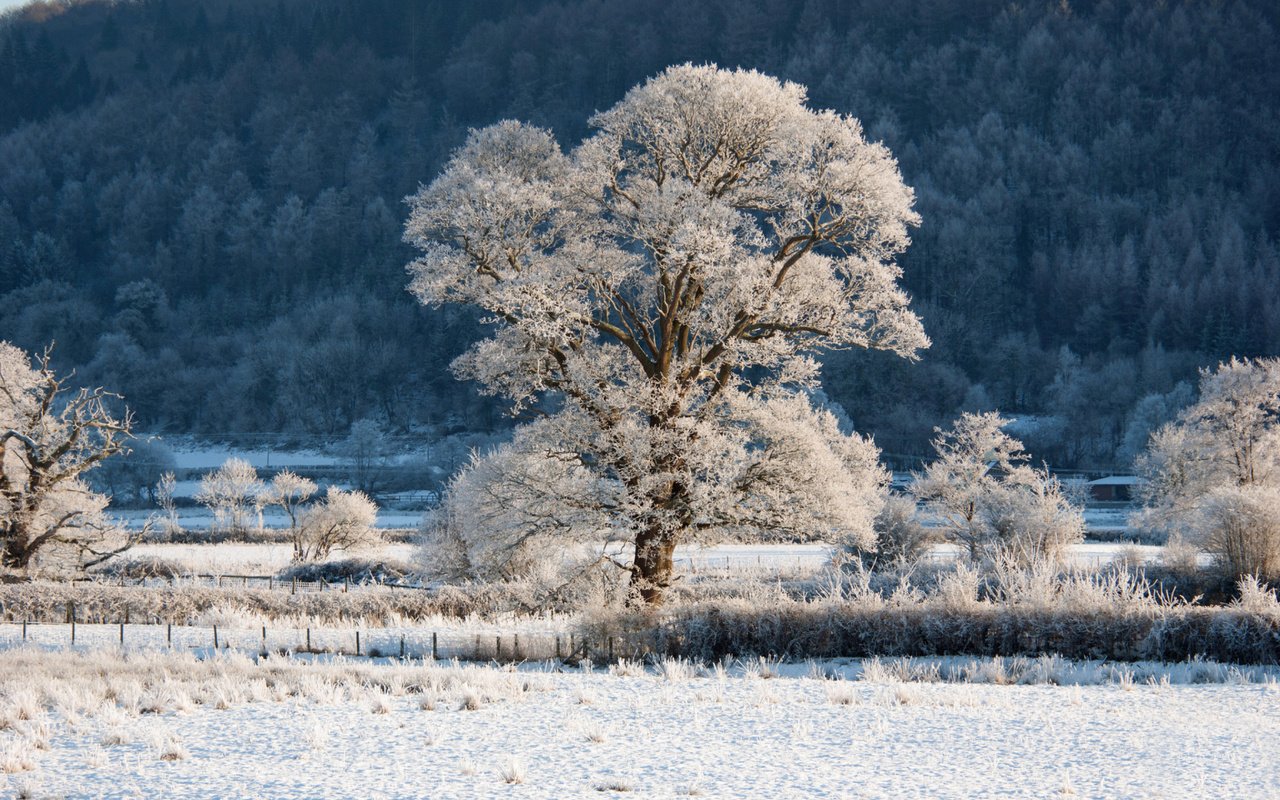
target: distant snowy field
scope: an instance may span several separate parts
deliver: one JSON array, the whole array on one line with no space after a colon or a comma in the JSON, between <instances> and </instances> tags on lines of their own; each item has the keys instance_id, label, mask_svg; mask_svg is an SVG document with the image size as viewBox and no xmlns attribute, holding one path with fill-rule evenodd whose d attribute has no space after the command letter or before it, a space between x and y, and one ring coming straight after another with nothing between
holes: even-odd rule
<instances>
[{"instance_id":1,"label":"distant snowy field","mask_svg":"<svg viewBox=\"0 0 1280 800\"><path fill-rule=\"evenodd\" d=\"M221 543L216 544L141 544L129 549L127 557L135 558L156 557L181 565L186 571L201 574L242 575L273 575L291 564L292 545L285 543ZM411 560L415 546L406 544L390 544L360 555L403 561ZM345 554L338 552L334 558L342 558Z\"/></svg>"},{"instance_id":2,"label":"distant snowy field","mask_svg":"<svg viewBox=\"0 0 1280 800\"><path fill-rule=\"evenodd\" d=\"M1089 530L1101 533L1113 533L1126 531L1126 521L1131 509L1086 509L1085 514L1086 523ZM380 508L376 524L379 528L419 528L425 514L419 510L406 510L393 508ZM178 521L184 528L196 530L210 528L214 522L213 514L206 509L189 507L178 510ZM125 525L138 530L149 520L158 516L159 510L113 509L112 513ZM263 512L263 525L268 528L288 527L288 519L282 512L273 509ZM189 498L199 490L199 480L179 481L176 496Z\"/></svg>"},{"instance_id":3,"label":"distant snowy field","mask_svg":"<svg viewBox=\"0 0 1280 800\"><path fill-rule=\"evenodd\" d=\"M1244 685L1024 686L839 682L807 677L712 676L540 672L526 666L527 691L486 701L476 710L460 710L456 699L443 697L428 711L416 695L336 693L250 701L221 711L204 704L184 711L80 718L70 723L51 713L47 750L34 755L34 771L0 777L0 791L12 796L100 798L496 798L701 797L720 798L1259 798L1280 796L1280 695L1274 683ZM0 730L0 752L19 735ZM510 680L510 674L493 667L488 680Z\"/></svg>"},{"instance_id":4,"label":"distant snowy field","mask_svg":"<svg viewBox=\"0 0 1280 800\"><path fill-rule=\"evenodd\" d=\"M131 557L158 557L178 563L193 573L271 575L289 565L292 554L291 545L279 543L224 543L215 545L195 544L144 544L136 546L129 551ZM715 570L785 572L803 572L819 569L830 560L830 547L823 544L791 544L787 545L722 545L706 547L679 547L676 551L677 569L694 572ZM1161 548L1153 546L1138 546L1115 543L1085 543L1072 547L1072 561L1081 566L1099 566L1108 563L1118 555L1132 553L1150 561L1158 558ZM391 544L367 555L410 562L416 548L411 544ZM941 563L955 560L960 554L955 545L938 545L932 556Z\"/></svg>"},{"instance_id":5,"label":"distant snowy field","mask_svg":"<svg viewBox=\"0 0 1280 800\"><path fill-rule=\"evenodd\" d=\"M380 507L375 524L376 527L386 529L415 529L420 527L423 519L423 511L407 511ZM178 513L178 522L184 528L190 530L208 530L214 525L214 515L203 508L183 508ZM126 527L133 530L140 530L149 520L159 520L159 512L155 510L113 509L110 513ZM288 527L288 518L281 512L272 510L263 512L263 523L266 528L275 529Z\"/></svg>"},{"instance_id":6,"label":"distant snowy field","mask_svg":"<svg viewBox=\"0 0 1280 800\"><path fill-rule=\"evenodd\" d=\"M176 468L184 470L202 469L211 471L218 468L229 458L234 457L246 461L258 469L311 466L333 466L341 463L341 459L313 450L279 450L262 448L254 449L231 448L216 446L193 446L180 441L172 448Z\"/></svg>"}]
</instances>

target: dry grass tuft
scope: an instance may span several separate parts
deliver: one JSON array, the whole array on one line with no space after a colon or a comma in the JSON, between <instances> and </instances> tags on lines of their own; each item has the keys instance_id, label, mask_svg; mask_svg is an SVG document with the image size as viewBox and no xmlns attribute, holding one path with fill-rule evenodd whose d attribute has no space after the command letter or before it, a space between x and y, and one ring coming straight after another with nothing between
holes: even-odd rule
<instances>
[{"instance_id":1,"label":"dry grass tuft","mask_svg":"<svg viewBox=\"0 0 1280 800\"><path fill-rule=\"evenodd\" d=\"M527 776L527 769L523 761L519 758L515 756L510 756L503 761L499 768L499 775L505 783L513 785L523 784Z\"/></svg>"}]
</instances>

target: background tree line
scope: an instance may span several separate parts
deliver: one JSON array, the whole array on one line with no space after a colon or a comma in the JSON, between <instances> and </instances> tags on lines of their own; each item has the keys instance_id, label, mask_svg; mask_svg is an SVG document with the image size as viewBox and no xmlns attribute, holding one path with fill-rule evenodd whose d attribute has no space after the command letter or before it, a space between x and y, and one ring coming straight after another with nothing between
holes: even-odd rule
<instances>
[{"instance_id":1,"label":"background tree line","mask_svg":"<svg viewBox=\"0 0 1280 800\"><path fill-rule=\"evenodd\" d=\"M1147 432L1192 400L1196 367L1228 357L1280 353L1280 118L1280 8L1268 1L1047 3L805 0L567 0L556 2L401 0L145 0L33 7L0 21L0 332L30 351L55 338L59 365L124 393L144 427L186 432L273 431L340 435L358 418L379 417L390 427L489 430L506 425L498 408L451 378L445 365L481 332L476 316L455 308L421 309L405 291L402 198L435 173L469 128L509 116L549 127L567 142L583 137L586 117L669 64L687 61L749 66L809 86L812 104L853 113L897 155L924 222L901 263L934 346L915 366L877 353L837 354L826 361L825 389L889 454L924 455L933 429L965 411L996 409L1024 419L1012 429L1032 453L1062 467L1123 464L1145 445Z\"/></svg>"}]
</instances>

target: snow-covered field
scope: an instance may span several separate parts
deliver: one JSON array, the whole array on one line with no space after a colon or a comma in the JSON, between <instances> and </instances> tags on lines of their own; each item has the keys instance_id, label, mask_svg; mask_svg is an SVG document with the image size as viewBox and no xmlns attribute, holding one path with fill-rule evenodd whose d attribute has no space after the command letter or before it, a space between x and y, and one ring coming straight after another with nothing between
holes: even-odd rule
<instances>
[{"instance_id":1,"label":"snow-covered field","mask_svg":"<svg viewBox=\"0 0 1280 800\"><path fill-rule=\"evenodd\" d=\"M186 544L150 543L137 545L129 550L129 557L150 557L161 558L183 566L188 571L201 574L267 575L276 573L290 565L292 556L292 545L287 543L238 543ZM411 559L415 546L410 544L387 544L369 554L381 558L406 561ZM334 557L341 558L343 554L339 553Z\"/></svg>"},{"instance_id":2,"label":"snow-covered field","mask_svg":"<svg viewBox=\"0 0 1280 800\"><path fill-rule=\"evenodd\" d=\"M187 661L127 665L108 655L102 672L43 712L15 669L0 671L0 708L12 722L0 735L0 759L9 796L59 797L484 798L658 797L767 798L1031 798L1259 798L1280 796L1280 695L1273 677L1251 684L1179 685L1188 668L1172 668L1174 683L1120 682L1074 686L902 683L880 674L858 681L809 678L799 664L785 678L746 664L722 673L670 662L663 675L633 667L594 672L436 666L349 666L292 662L256 665L242 659L189 678ZM79 708L96 702L117 673L106 707ZM45 667L73 674L76 669L57 663ZM1091 665L1082 674L1105 672L1105 665Z\"/></svg>"},{"instance_id":3,"label":"snow-covered field","mask_svg":"<svg viewBox=\"0 0 1280 800\"><path fill-rule=\"evenodd\" d=\"M374 526L385 529L418 529L423 521L423 512L392 509L380 509ZM202 508L184 508L177 513L177 521L184 529L197 531L210 529L215 521L212 513ZM110 512L122 525L133 530L139 530L150 521L156 521L160 518L158 512L153 510L115 509ZM263 526L270 529L287 528L289 523L287 517L283 513L276 510L263 511Z\"/></svg>"},{"instance_id":4,"label":"snow-covered field","mask_svg":"<svg viewBox=\"0 0 1280 800\"><path fill-rule=\"evenodd\" d=\"M232 457L246 461L257 469L333 466L341 463L341 459L313 450L281 450L265 448L233 448L209 445L201 446L179 442L173 448L174 463L181 470L215 470Z\"/></svg>"},{"instance_id":5,"label":"snow-covered field","mask_svg":"<svg viewBox=\"0 0 1280 800\"><path fill-rule=\"evenodd\" d=\"M1085 513L1086 523L1089 530L1111 533L1126 531L1129 509L1106 509L1088 509ZM413 529L420 527L425 512L418 510L405 510L394 508L379 508L376 526L382 528L394 528ZM210 528L214 523L213 514L206 509L198 507L181 508L177 516L179 524L188 529L197 530ZM157 510L116 509L111 513L125 525L133 529L140 529L148 520L158 516ZM282 512L272 509L263 512L263 525L268 528L288 528L288 519ZM199 481L184 481L178 496L190 496L198 490Z\"/></svg>"},{"instance_id":6,"label":"snow-covered field","mask_svg":"<svg viewBox=\"0 0 1280 800\"><path fill-rule=\"evenodd\" d=\"M134 547L129 553L136 557L158 557L180 564L193 573L271 575L289 565L292 553L291 545L279 543L223 543L219 544L145 544ZM830 547L822 544L791 544L787 545L722 545L706 547L679 547L676 552L677 569L690 571L759 569L770 572L799 572L818 569L829 561ZM1119 555L1131 553L1148 561L1158 558L1161 547L1112 543L1083 543L1072 548L1073 561L1080 566L1099 566L1108 563ZM376 552L378 557L411 562L415 548L413 544L388 544ZM951 561L958 557L959 549L953 545L937 545L932 556L939 561Z\"/></svg>"}]
</instances>

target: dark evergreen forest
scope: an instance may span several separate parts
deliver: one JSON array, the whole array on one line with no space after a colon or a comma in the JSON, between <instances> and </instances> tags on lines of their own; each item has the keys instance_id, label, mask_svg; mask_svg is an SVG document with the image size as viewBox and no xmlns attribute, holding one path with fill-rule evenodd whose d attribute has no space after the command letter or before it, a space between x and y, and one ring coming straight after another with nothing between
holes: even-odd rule
<instances>
[{"instance_id":1,"label":"dark evergreen forest","mask_svg":"<svg viewBox=\"0 0 1280 800\"><path fill-rule=\"evenodd\" d=\"M57 365L123 393L148 429L223 435L246 431L339 437L363 417L402 431L494 430L506 425L503 409L452 378L446 366L479 332L474 314L419 308L404 290L403 197L432 177L469 128L513 117L550 127L568 144L586 134L585 118L668 64L690 61L754 68L808 85L812 104L852 114L896 153L924 220L902 265L934 346L916 365L883 354L835 353L826 362L826 392L890 453L923 453L933 428L964 410L995 409L1023 417L1017 431L1038 459L1089 469L1125 464L1153 427L1190 399L1196 369L1225 357L1280 354L1280 5L1273 0L1116 2L973 0L474 0L141 0L36 5L0 19L0 336L32 350L57 339Z\"/></svg>"}]
</instances>

